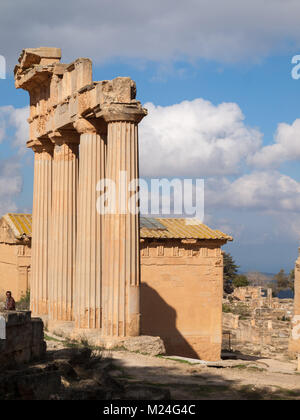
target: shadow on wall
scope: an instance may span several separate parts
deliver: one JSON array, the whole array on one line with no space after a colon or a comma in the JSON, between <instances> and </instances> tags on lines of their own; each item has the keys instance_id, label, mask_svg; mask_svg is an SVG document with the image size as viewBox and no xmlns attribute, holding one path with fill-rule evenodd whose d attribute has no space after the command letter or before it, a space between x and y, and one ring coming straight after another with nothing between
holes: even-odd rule
<instances>
[{"instance_id":1,"label":"shadow on wall","mask_svg":"<svg viewBox=\"0 0 300 420\"><path fill-rule=\"evenodd\" d=\"M199 356L176 327L176 321L177 315L176 310L166 303L157 292L146 283L142 283L141 288L141 332L143 335L158 336L164 341L167 355L174 355L199 359Z\"/></svg>"}]
</instances>

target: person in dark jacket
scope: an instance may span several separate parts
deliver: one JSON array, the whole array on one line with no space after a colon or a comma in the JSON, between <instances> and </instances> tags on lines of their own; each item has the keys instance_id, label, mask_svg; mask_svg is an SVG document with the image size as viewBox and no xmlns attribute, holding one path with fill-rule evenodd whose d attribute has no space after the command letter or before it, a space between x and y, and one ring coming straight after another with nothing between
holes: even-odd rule
<instances>
[{"instance_id":1,"label":"person in dark jacket","mask_svg":"<svg viewBox=\"0 0 300 420\"><path fill-rule=\"evenodd\" d=\"M6 294L6 299L5 310L15 310L15 301L13 297L12 298L12 293L9 291L7 291Z\"/></svg>"}]
</instances>

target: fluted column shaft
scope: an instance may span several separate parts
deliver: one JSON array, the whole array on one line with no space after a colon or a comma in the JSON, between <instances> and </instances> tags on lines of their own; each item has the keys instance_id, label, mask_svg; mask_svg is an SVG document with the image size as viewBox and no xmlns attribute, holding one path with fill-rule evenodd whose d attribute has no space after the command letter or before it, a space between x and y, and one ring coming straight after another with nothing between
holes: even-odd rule
<instances>
[{"instance_id":1,"label":"fluted column shaft","mask_svg":"<svg viewBox=\"0 0 300 420\"><path fill-rule=\"evenodd\" d=\"M104 216L97 212L97 201L99 194L97 191L97 185L100 180L104 178L105 160L105 134L98 134L93 125L86 121L82 120L75 125L78 131L81 132L80 139L80 154L79 177L78 200L77 233L76 268L75 307L75 327L89 329L101 328L102 314L101 308L102 300L102 241L104 225Z\"/></svg>"},{"instance_id":2,"label":"fluted column shaft","mask_svg":"<svg viewBox=\"0 0 300 420\"><path fill-rule=\"evenodd\" d=\"M49 311L49 319L52 321L73 321L73 294L75 271L76 231L77 194L78 182L78 144L71 142L66 136L55 141L53 164L53 188L51 242L51 265Z\"/></svg>"},{"instance_id":3,"label":"fluted column shaft","mask_svg":"<svg viewBox=\"0 0 300 420\"><path fill-rule=\"evenodd\" d=\"M106 178L114 182L116 186L116 202L111 204L111 209L105 216L104 261L104 270L103 335L120 337L137 336L140 332L140 312L139 299L140 286L139 253L139 217L136 200L127 207L130 198L135 192L129 192L129 182L138 179L139 174L138 165L138 123L125 121L110 121L108 125L107 150Z\"/></svg>"},{"instance_id":4,"label":"fluted column shaft","mask_svg":"<svg viewBox=\"0 0 300 420\"><path fill-rule=\"evenodd\" d=\"M34 183L33 204L32 227L32 247L31 270L31 311L36 316L48 315L48 286L49 280L48 271L50 262L49 259L50 235L51 210L52 196L52 174L53 144L33 146L35 154L34 165Z\"/></svg>"},{"instance_id":5,"label":"fluted column shaft","mask_svg":"<svg viewBox=\"0 0 300 420\"><path fill-rule=\"evenodd\" d=\"M300 256L299 256L296 262L295 267L295 281L294 286L295 290L294 305L294 314L300 316Z\"/></svg>"},{"instance_id":6,"label":"fluted column shaft","mask_svg":"<svg viewBox=\"0 0 300 420\"><path fill-rule=\"evenodd\" d=\"M295 264L295 269L294 292L294 316L292 320L292 327L289 345L289 351L292 353L300 353L300 248L297 249L299 254Z\"/></svg>"}]
</instances>

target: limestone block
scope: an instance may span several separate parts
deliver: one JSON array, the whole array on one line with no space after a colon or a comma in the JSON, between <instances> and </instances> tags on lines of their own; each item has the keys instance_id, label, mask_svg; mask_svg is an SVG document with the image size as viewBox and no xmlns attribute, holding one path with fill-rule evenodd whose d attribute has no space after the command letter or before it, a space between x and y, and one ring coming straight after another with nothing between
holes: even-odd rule
<instances>
[{"instance_id":1,"label":"limestone block","mask_svg":"<svg viewBox=\"0 0 300 420\"><path fill-rule=\"evenodd\" d=\"M45 357L46 348L46 344L43 339L44 335L43 330L43 323L41 319L31 319L31 311L4 311L0 315L6 322L6 340L0 340L0 364L1 368L26 363L33 359L39 359Z\"/></svg>"},{"instance_id":2,"label":"limestone block","mask_svg":"<svg viewBox=\"0 0 300 420\"><path fill-rule=\"evenodd\" d=\"M148 354L152 356L162 355L166 353L165 347L163 341L160 337L144 336L140 336L138 337L131 337L120 341L119 345L125 347L128 351L137 352Z\"/></svg>"},{"instance_id":3,"label":"limestone block","mask_svg":"<svg viewBox=\"0 0 300 420\"><path fill-rule=\"evenodd\" d=\"M31 312L29 311L5 311L0 314L5 318L7 326L8 327L24 324L25 323L31 320Z\"/></svg>"},{"instance_id":4,"label":"limestone block","mask_svg":"<svg viewBox=\"0 0 300 420\"><path fill-rule=\"evenodd\" d=\"M4 317L2 316L0 316L0 340L5 340L6 338L6 321Z\"/></svg>"},{"instance_id":5,"label":"limestone block","mask_svg":"<svg viewBox=\"0 0 300 420\"><path fill-rule=\"evenodd\" d=\"M31 343L32 331L32 327L30 322L25 324L17 326L11 327L7 327L6 349L9 351L12 349L15 351L20 351L25 348L30 348Z\"/></svg>"},{"instance_id":6,"label":"limestone block","mask_svg":"<svg viewBox=\"0 0 300 420\"><path fill-rule=\"evenodd\" d=\"M32 342L39 342L44 339L44 328L43 321L39 318L33 318L31 323L32 325Z\"/></svg>"}]
</instances>

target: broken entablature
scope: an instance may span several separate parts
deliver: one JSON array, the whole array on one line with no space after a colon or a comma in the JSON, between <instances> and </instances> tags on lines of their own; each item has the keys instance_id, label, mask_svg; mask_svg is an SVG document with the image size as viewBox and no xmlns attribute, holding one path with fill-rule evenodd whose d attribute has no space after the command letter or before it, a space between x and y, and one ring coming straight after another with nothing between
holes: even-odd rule
<instances>
[{"instance_id":1,"label":"broken entablature","mask_svg":"<svg viewBox=\"0 0 300 420\"><path fill-rule=\"evenodd\" d=\"M139 289L140 285L139 270L139 232L138 211L121 215L121 209L105 218L96 211L97 183L106 176L116 182L117 192L120 188L117 174L121 171L127 171L128 183L139 178L138 167L138 135L137 126L147 112L136 99L136 85L129 77L119 77L111 81L94 82L92 78L92 61L82 57L69 64L60 63L61 51L55 48L24 49L15 70L15 86L29 91L30 99L30 135L27 144L35 153L35 165L33 211L31 305L33 313L40 316L49 316L49 322L74 321L77 328L92 329L102 329L103 336L139 336L140 326Z\"/></svg>"},{"instance_id":2,"label":"broken entablature","mask_svg":"<svg viewBox=\"0 0 300 420\"><path fill-rule=\"evenodd\" d=\"M30 116L28 121L30 125L30 139L28 143L29 148L36 143L48 140L51 135L62 130L73 130L74 124L81 117L89 119L99 118L109 122L113 120L139 122L146 115L146 111L136 99L136 85L129 77L119 77L113 80L93 82L92 77L92 63L90 59L80 58L69 64L60 63L61 51L57 48L24 49L19 59L19 64L15 68L15 84L17 88L21 88L28 91L30 95Z\"/></svg>"}]
</instances>

